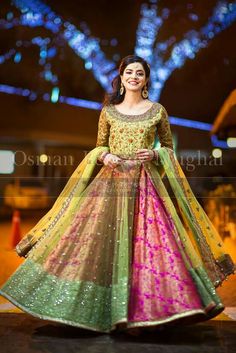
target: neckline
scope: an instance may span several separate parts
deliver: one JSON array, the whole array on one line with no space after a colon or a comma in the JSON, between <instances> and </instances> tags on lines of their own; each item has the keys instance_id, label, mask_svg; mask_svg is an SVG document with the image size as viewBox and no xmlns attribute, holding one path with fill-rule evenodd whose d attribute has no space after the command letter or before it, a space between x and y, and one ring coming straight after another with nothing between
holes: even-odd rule
<instances>
[{"instance_id":1,"label":"neckline","mask_svg":"<svg viewBox=\"0 0 236 353\"><path fill-rule=\"evenodd\" d=\"M139 114L125 114L119 111L114 104L112 105L114 110L120 115L126 117L141 117L145 115L154 108L155 104L155 102L153 102L151 106L144 112Z\"/></svg>"}]
</instances>

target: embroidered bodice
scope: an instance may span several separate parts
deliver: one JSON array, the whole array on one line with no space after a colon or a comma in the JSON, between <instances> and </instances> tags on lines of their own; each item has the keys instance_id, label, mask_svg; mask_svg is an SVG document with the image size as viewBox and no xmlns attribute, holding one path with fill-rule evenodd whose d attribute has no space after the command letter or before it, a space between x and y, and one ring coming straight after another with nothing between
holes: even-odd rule
<instances>
[{"instance_id":1,"label":"embroidered bodice","mask_svg":"<svg viewBox=\"0 0 236 353\"><path fill-rule=\"evenodd\" d=\"M108 146L111 153L123 158L135 158L135 154L137 150L142 148L153 149L155 144L156 136L158 137L161 147L167 147L173 149L172 137L167 113L164 107L159 103L153 103L153 105L144 113L136 115L129 115L119 112L114 105L108 105L103 107L100 114L98 126L98 133L96 146Z\"/></svg>"}]
</instances>

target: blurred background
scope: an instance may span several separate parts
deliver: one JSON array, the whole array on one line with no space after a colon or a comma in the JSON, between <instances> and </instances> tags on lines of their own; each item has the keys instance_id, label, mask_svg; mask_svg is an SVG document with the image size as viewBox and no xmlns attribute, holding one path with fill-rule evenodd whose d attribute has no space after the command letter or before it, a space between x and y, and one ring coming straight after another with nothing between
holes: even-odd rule
<instances>
[{"instance_id":1,"label":"blurred background","mask_svg":"<svg viewBox=\"0 0 236 353\"><path fill-rule=\"evenodd\" d=\"M94 1L76 0L57 1L47 0L2 0L0 6L0 162L0 227L1 255L5 265L0 271L0 281L4 281L22 260L13 253L14 242L31 228L50 208L70 176L88 151L95 148L98 120L105 92L111 91L111 80L117 73L117 68L122 57L134 53L146 59L151 67L151 79L149 87L149 99L162 103L168 112L175 144L176 154L196 196L221 235L230 254L236 260L236 100L236 53L235 49L236 27L236 1L211 0L207 1L134 0L118 1L98 0ZM228 285L228 292L223 294L228 306L236 304L232 286ZM7 310L14 310L6 306Z\"/></svg>"}]
</instances>

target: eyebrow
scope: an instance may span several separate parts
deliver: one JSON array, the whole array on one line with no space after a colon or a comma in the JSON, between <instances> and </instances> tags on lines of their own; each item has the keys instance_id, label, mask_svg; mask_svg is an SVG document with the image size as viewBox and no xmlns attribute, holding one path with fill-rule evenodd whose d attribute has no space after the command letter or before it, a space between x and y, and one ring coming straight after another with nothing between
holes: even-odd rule
<instances>
[{"instance_id":1,"label":"eyebrow","mask_svg":"<svg viewBox=\"0 0 236 353\"><path fill-rule=\"evenodd\" d=\"M144 72L144 70L140 69L139 69L135 71L139 71ZM133 69L127 68L125 69L128 70L133 71Z\"/></svg>"}]
</instances>

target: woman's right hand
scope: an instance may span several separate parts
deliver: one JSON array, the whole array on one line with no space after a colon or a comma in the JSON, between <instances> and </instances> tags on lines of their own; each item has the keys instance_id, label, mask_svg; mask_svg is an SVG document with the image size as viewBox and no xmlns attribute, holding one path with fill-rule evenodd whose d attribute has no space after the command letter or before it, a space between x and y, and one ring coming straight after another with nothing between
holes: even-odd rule
<instances>
[{"instance_id":1,"label":"woman's right hand","mask_svg":"<svg viewBox=\"0 0 236 353\"><path fill-rule=\"evenodd\" d=\"M122 161L122 159L115 155L110 153L109 153L104 157L103 162L103 164L106 166L108 166L112 168L114 168L119 165Z\"/></svg>"}]
</instances>

